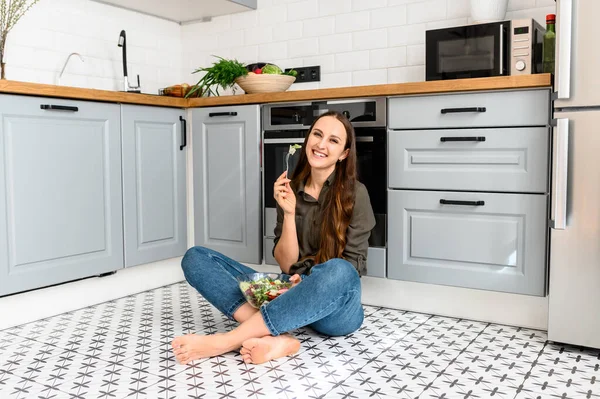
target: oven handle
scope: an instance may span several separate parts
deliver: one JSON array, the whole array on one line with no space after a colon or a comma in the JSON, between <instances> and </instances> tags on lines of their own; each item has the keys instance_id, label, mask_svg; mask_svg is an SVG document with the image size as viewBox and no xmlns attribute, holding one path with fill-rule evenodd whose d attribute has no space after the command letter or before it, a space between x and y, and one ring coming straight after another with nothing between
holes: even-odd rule
<instances>
[{"instance_id":1,"label":"oven handle","mask_svg":"<svg viewBox=\"0 0 600 399\"><path fill-rule=\"evenodd\" d=\"M304 139L300 138L282 138L278 139L264 139L263 142L265 144L300 144L304 143Z\"/></svg>"},{"instance_id":2,"label":"oven handle","mask_svg":"<svg viewBox=\"0 0 600 399\"><path fill-rule=\"evenodd\" d=\"M355 137L355 141L358 142L374 142L374 137L372 136L357 136L359 137Z\"/></svg>"}]
</instances>

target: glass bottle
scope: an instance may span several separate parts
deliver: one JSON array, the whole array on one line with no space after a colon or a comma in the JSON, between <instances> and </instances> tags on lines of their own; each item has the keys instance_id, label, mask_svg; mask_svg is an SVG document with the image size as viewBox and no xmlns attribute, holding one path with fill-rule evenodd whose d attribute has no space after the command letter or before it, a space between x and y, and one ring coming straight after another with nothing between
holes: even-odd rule
<instances>
[{"instance_id":1,"label":"glass bottle","mask_svg":"<svg viewBox=\"0 0 600 399\"><path fill-rule=\"evenodd\" d=\"M556 40L555 25L555 14L548 14L546 17L546 32L543 37L543 64L542 68L544 73L555 73L555 44Z\"/></svg>"}]
</instances>

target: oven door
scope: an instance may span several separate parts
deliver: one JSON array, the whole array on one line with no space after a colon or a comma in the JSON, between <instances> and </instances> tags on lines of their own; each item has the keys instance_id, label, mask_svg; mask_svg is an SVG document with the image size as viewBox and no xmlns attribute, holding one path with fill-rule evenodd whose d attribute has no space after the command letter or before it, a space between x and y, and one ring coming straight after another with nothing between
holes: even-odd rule
<instances>
[{"instance_id":1,"label":"oven door","mask_svg":"<svg viewBox=\"0 0 600 399\"><path fill-rule=\"evenodd\" d=\"M427 31L425 43L426 51L426 81L439 80L484 77L508 75L508 48L510 44L507 35L510 29L510 21L448 28Z\"/></svg>"},{"instance_id":2,"label":"oven door","mask_svg":"<svg viewBox=\"0 0 600 399\"><path fill-rule=\"evenodd\" d=\"M386 247L386 225L387 203L387 156L386 151L387 133L385 128L355 128L356 136L357 168L357 179L366 186L370 199L376 221L376 225L372 231L369 241L371 247Z\"/></svg>"}]
</instances>

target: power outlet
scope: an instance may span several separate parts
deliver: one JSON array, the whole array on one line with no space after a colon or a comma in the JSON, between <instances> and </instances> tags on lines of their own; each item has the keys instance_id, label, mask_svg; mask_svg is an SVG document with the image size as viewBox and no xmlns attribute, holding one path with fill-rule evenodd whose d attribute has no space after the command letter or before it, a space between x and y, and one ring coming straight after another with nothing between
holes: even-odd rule
<instances>
[{"instance_id":1,"label":"power outlet","mask_svg":"<svg viewBox=\"0 0 600 399\"><path fill-rule=\"evenodd\" d=\"M311 67L307 67L289 68L284 70L287 72L293 68L297 73L296 79L294 83L320 82L320 66L309 66Z\"/></svg>"}]
</instances>

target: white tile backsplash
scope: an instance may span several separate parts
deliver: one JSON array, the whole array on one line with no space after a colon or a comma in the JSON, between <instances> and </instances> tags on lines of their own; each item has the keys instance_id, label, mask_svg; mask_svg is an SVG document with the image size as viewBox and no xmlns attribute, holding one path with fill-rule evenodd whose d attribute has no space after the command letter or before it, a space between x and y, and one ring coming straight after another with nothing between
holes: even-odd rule
<instances>
[{"instance_id":1,"label":"white tile backsplash","mask_svg":"<svg viewBox=\"0 0 600 399\"><path fill-rule=\"evenodd\" d=\"M335 22L336 26L335 27L337 33L365 30L369 28L370 17L368 12L352 12L352 13L337 15Z\"/></svg>"},{"instance_id":2,"label":"white tile backsplash","mask_svg":"<svg viewBox=\"0 0 600 399\"><path fill-rule=\"evenodd\" d=\"M316 18L303 21L303 36L306 37L322 36L334 34L335 30L335 16L328 16L326 17Z\"/></svg>"},{"instance_id":3,"label":"white tile backsplash","mask_svg":"<svg viewBox=\"0 0 600 399\"><path fill-rule=\"evenodd\" d=\"M370 24L371 28L392 27L406 24L406 20L407 16L406 11L406 6L396 6L394 7L388 7L381 9L371 11L371 19Z\"/></svg>"},{"instance_id":4,"label":"white tile backsplash","mask_svg":"<svg viewBox=\"0 0 600 399\"><path fill-rule=\"evenodd\" d=\"M424 48L425 30L470 23L469 0L258 0L258 10L216 17L209 22L184 25L89 0L54 0L38 2L19 22L8 36L5 55L7 79L53 84L57 83L60 70L69 53L78 52L83 56L84 62L72 56L60 84L111 90L122 90L122 73L121 50L117 45L120 29L126 29L128 50L128 72L132 81L139 72L143 92L156 93L159 88L186 81L194 84L200 76L191 73L198 67L207 67L218 60L212 56L233 57L245 63L258 62L275 62L283 68L306 65L321 65L322 81L317 83L293 85L293 90L381 83L385 81L392 83L424 80ZM545 15L556 12L555 0L510 0L506 19L532 17L545 26Z\"/></svg>"},{"instance_id":5,"label":"white tile backsplash","mask_svg":"<svg viewBox=\"0 0 600 399\"><path fill-rule=\"evenodd\" d=\"M303 36L303 21L295 21L293 22L286 22L274 25L273 28L273 37L278 41L285 41L289 40L298 39Z\"/></svg>"},{"instance_id":6,"label":"white tile backsplash","mask_svg":"<svg viewBox=\"0 0 600 399\"><path fill-rule=\"evenodd\" d=\"M380 8L386 7L387 3L387 0L352 0L352 10L355 11L362 11L371 9Z\"/></svg>"},{"instance_id":7,"label":"white tile backsplash","mask_svg":"<svg viewBox=\"0 0 600 399\"><path fill-rule=\"evenodd\" d=\"M389 68L394 67L405 66L407 61L407 46L402 46L400 47L392 47L381 49L372 50L370 53L370 68L376 69L379 68Z\"/></svg>"},{"instance_id":8,"label":"white tile backsplash","mask_svg":"<svg viewBox=\"0 0 600 399\"><path fill-rule=\"evenodd\" d=\"M352 35L353 50L363 50L372 49L383 48L387 47L387 29L378 29L376 30L371 30L358 32L354 32Z\"/></svg>"},{"instance_id":9,"label":"white tile backsplash","mask_svg":"<svg viewBox=\"0 0 600 399\"><path fill-rule=\"evenodd\" d=\"M309 38L293 40L289 42L288 57L295 57L312 56L318 54L318 38L314 37L315 38Z\"/></svg>"},{"instance_id":10,"label":"white tile backsplash","mask_svg":"<svg viewBox=\"0 0 600 399\"><path fill-rule=\"evenodd\" d=\"M352 33L342 33L344 34L339 34L321 37L319 39L319 49L321 54L331 54L336 53L347 52L352 50Z\"/></svg>"},{"instance_id":11,"label":"white tile backsplash","mask_svg":"<svg viewBox=\"0 0 600 399\"><path fill-rule=\"evenodd\" d=\"M427 0L429 1L424 1L407 5L407 23L410 24L440 20L445 19L447 14L447 7L446 0Z\"/></svg>"},{"instance_id":12,"label":"white tile backsplash","mask_svg":"<svg viewBox=\"0 0 600 399\"><path fill-rule=\"evenodd\" d=\"M273 42L273 26L262 26L258 27L244 30L243 38L243 44L246 45L253 45L264 44L268 43ZM242 43L238 43L233 46L238 45L242 44Z\"/></svg>"},{"instance_id":13,"label":"white tile backsplash","mask_svg":"<svg viewBox=\"0 0 600 399\"><path fill-rule=\"evenodd\" d=\"M453 18L466 17L470 16L470 0L447 0L447 18L451 19Z\"/></svg>"},{"instance_id":14,"label":"white tile backsplash","mask_svg":"<svg viewBox=\"0 0 600 399\"><path fill-rule=\"evenodd\" d=\"M372 70L358 71L354 71L352 74L352 82L354 86L372 85L379 84L387 84L387 69L370 69Z\"/></svg>"},{"instance_id":15,"label":"white tile backsplash","mask_svg":"<svg viewBox=\"0 0 600 399\"><path fill-rule=\"evenodd\" d=\"M412 45L407 47L407 65L424 65L425 61L425 45Z\"/></svg>"},{"instance_id":16,"label":"white tile backsplash","mask_svg":"<svg viewBox=\"0 0 600 399\"><path fill-rule=\"evenodd\" d=\"M411 66L396 68L392 68L388 69L388 83L420 82L425 80L425 70L424 65L420 66Z\"/></svg>"},{"instance_id":17,"label":"white tile backsplash","mask_svg":"<svg viewBox=\"0 0 600 399\"><path fill-rule=\"evenodd\" d=\"M300 1L288 4L287 20L290 21L301 20L318 17L318 0L307 0L303 1Z\"/></svg>"},{"instance_id":18,"label":"white tile backsplash","mask_svg":"<svg viewBox=\"0 0 600 399\"><path fill-rule=\"evenodd\" d=\"M122 90L122 49L116 46L121 29L126 30L127 40L128 72L132 81L139 72L143 92L156 94L159 88L180 82L183 56L181 26L172 22L88 0L54 0L39 2L30 9L7 36L5 60L7 64L6 74L8 79L51 84L57 84L60 71L69 54L75 52L82 54L83 62L73 55L66 68L60 83L64 85L111 90Z\"/></svg>"},{"instance_id":19,"label":"white tile backsplash","mask_svg":"<svg viewBox=\"0 0 600 399\"><path fill-rule=\"evenodd\" d=\"M343 53L335 55L335 70L339 72L351 71L358 70L365 70L369 68L369 51L352 51L354 52Z\"/></svg>"},{"instance_id":20,"label":"white tile backsplash","mask_svg":"<svg viewBox=\"0 0 600 399\"><path fill-rule=\"evenodd\" d=\"M414 44L420 44L425 43L425 38L426 24L411 24L413 25L408 25L389 28L388 31L388 45L391 47Z\"/></svg>"},{"instance_id":21,"label":"white tile backsplash","mask_svg":"<svg viewBox=\"0 0 600 399\"><path fill-rule=\"evenodd\" d=\"M321 70L321 74L326 73L332 73L336 70L334 69L335 63L335 58L332 54L330 55L324 55L308 57L304 57L303 61L304 65L294 65L297 66L320 66Z\"/></svg>"},{"instance_id":22,"label":"white tile backsplash","mask_svg":"<svg viewBox=\"0 0 600 399\"><path fill-rule=\"evenodd\" d=\"M341 14L349 12L352 10L352 0L328 0L324 1L319 1L319 16L334 15Z\"/></svg>"},{"instance_id":23,"label":"white tile backsplash","mask_svg":"<svg viewBox=\"0 0 600 399\"><path fill-rule=\"evenodd\" d=\"M316 1L298 0L260 0L258 12L249 12L257 14L259 26L253 29L258 30L267 26L273 26L272 43L268 46L260 46L255 61L276 62L282 67L314 65L321 65L322 79L318 87L331 87L363 84L371 78L374 85L385 79L389 82L424 81L425 45L425 30L466 24L470 23L470 0L320 0ZM511 0L506 18L533 16L543 25L546 14L555 10L554 0ZM315 83L292 85L293 90L314 89ZM270 39L268 33L257 34L267 45ZM183 55L184 59L194 50L188 46ZM287 42L289 46L285 50L280 42ZM317 44L311 41L306 38L317 38ZM184 42L188 33L183 31ZM246 55L251 56L255 51L249 51ZM223 23L231 23L232 17ZM248 29L246 37L251 36Z\"/></svg>"},{"instance_id":24,"label":"white tile backsplash","mask_svg":"<svg viewBox=\"0 0 600 399\"><path fill-rule=\"evenodd\" d=\"M352 72L343 72L341 73L336 73L322 74L321 77L320 88L326 88L345 87L352 86Z\"/></svg>"}]
</instances>

